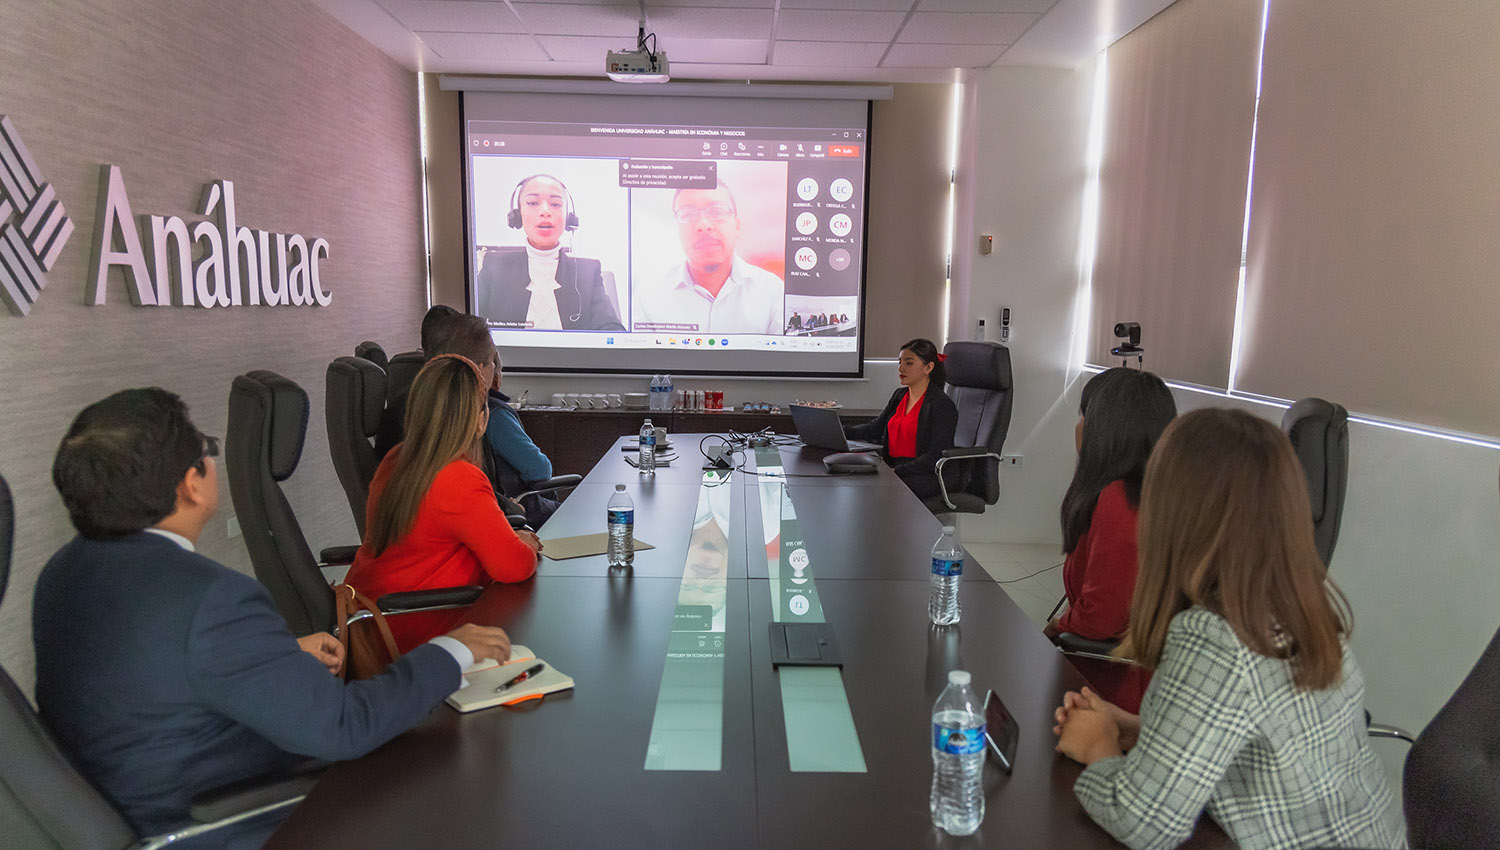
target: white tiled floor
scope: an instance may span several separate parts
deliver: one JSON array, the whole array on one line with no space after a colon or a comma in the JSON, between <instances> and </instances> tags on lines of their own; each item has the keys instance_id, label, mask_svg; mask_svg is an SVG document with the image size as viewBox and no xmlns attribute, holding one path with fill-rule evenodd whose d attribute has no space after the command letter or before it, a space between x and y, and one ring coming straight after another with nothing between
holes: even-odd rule
<instances>
[{"instance_id":1,"label":"white tiled floor","mask_svg":"<svg viewBox=\"0 0 1500 850\"><path fill-rule=\"evenodd\" d=\"M970 553L1003 588L1017 604L1039 627L1045 624L1047 616L1063 595L1061 568L1063 556L1058 545L1052 544L971 543L965 545Z\"/></svg>"}]
</instances>

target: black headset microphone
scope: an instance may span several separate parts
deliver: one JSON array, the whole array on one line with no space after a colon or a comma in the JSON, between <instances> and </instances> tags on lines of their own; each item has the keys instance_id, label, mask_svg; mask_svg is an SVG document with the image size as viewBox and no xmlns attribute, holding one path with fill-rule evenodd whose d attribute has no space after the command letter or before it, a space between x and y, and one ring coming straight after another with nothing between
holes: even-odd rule
<instances>
[{"instance_id":1,"label":"black headset microphone","mask_svg":"<svg viewBox=\"0 0 1500 850\"><path fill-rule=\"evenodd\" d=\"M554 176L546 173L536 173L522 179L516 186L512 194L507 220L509 226L514 229L523 229L522 214L520 208L520 197L522 189L530 182L539 178L544 178L552 181L562 188L565 202L564 229L569 235L579 227L579 219L570 191L562 181ZM575 323L581 320L582 298L581 289L578 283L577 265L576 261L572 265L572 281L576 296L579 312L570 315L569 321ZM571 234L569 241L571 247Z\"/></svg>"}]
</instances>

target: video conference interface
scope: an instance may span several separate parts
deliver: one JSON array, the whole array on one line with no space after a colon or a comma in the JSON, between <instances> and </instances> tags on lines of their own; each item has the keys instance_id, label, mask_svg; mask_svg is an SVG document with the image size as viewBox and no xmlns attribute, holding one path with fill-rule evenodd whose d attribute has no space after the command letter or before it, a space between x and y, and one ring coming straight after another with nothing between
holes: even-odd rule
<instances>
[{"instance_id":1,"label":"video conference interface","mask_svg":"<svg viewBox=\"0 0 1500 850\"><path fill-rule=\"evenodd\" d=\"M868 131L865 125L822 128L471 120L467 122L472 302L502 347L826 353L858 351L862 296Z\"/></svg>"}]
</instances>

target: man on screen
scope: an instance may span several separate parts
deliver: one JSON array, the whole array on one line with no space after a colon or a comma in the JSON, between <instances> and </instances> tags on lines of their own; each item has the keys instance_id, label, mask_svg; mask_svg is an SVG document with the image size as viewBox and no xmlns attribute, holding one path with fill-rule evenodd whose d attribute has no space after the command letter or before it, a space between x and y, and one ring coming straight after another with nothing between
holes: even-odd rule
<instances>
[{"instance_id":1,"label":"man on screen","mask_svg":"<svg viewBox=\"0 0 1500 850\"><path fill-rule=\"evenodd\" d=\"M678 190L673 196L673 214L686 260L655 285L638 289L634 302L633 321L637 330L651 330L653 325L667 325L673 329L715 334L746 333L776 335L783 334L784 281L778 276L740 258L735 252L741 225L733 194L722 178L715 189Z\"/></svg>"},{"instance_id":2,"label":"man on screen","mask_svg":"<svg viewBox=\"0 0 1500 850\"><path fill-rule=\"evenodd\" d=\"M501 327L552 330L623 331L624 327L605 292L600 261L573 257L559 245L564 234L578 228L580 222L567 187L552 175L538 174L523 179L513 191L508 218L510 227L524 230L527 244L524 249L506 248L486 251L476 285L476 313Z\"/></svg>"}]
</instances>

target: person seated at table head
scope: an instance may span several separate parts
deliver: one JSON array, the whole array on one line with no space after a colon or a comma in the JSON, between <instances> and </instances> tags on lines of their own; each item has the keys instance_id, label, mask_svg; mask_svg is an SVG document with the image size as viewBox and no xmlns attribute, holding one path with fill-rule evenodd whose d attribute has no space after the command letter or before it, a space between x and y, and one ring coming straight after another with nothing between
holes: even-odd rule
<instances>
[{"instance_id":1,"label":"person seated at table head","mask_svg":"<svg viewBox=\"0 0 1500 850\"><path fill-rule=\"evenodd\" d=\"M160 388L124 390L84 409L74 420L56 453L52 477L79 535L53 555L36 582L32 611L37 703L42 717L81 771L143 836L162 833L188 825L190 800L228 784L281 772L309 757L328 760L357 758L417 723L459 685L461 670L476 658L509 657L509 642L503 630L467 625L401 656L382 676L346 684L339 676L345 654L339 640L323 632L295 638L262 584L195 551L196 543L219 505L217 441L198 432L180 398ZM259 846L290 809L211 833L204 842L184 841L181 846Z\"/></svg>"},{"instance_id":2,"label":"person seated at table head","mask_svg":"<svg viewBox=\"0 0 1500 850\"><path fill-rule=\"evenodd\" d=\"M944 357L931 340L916 338L901 346L898 359L898 378L901 386L896 389L879 417L874 421L847 429L846 433L853 438L881 444L883 457L919 498L927 498L941 494L935 465L943 451L954 446L958 415L956 406L944 391L945 380Z\"/></svg>"},{"instance_id":3,"label":"person seated at table head","mask_svg":"<svg viewBox=\"0 0 1500 850\"><path fill-rule=\"evenodd\" d=\"M481 467L482 443L489 417L487 375L476 363L458 354L441 354L429 360L414 380L406 408L405 439L382 460L370 485L365 537L345 580L372 599L388 593L524 580L534 575L541 543L533 532L513 530L497 502L493 486ZM462 620L463 609L403 615L391 621L392 634L403 651Z\"/></svg>"},{"instance_id":4,"label":"person seated at table head","mask_svg":"<svg viewBox=\"0 0 1500 850\"><path fill-rule=\"evenodd\" d=\"M1275 425L1241 410L1202 409L1179 416L1164 432L1147 466L1140 507L1140 569L1122 654L1155 671L1137 716L1088 691L1068 693L1056 714L1059 752L1088 766L1074 783L1075 792L1091 818L1131 848L1169 848L1186 841L1205 810L1243 850L1296 847L1405 848L1405 828L1382 766L1367 741L1363 677L1347 643L1351 621L1346 600L1328 578L1314 541L1305 475L1286 436Z\"/></svg>"},{"instance_id":5,"label":"person seated at table head","mask_svg":"<svg viewBox=\"0 0 1500 850\"><path fill-rule=\"evenodd\" d=\"M637 330L650 330L653 325L675 325L674 329L716 334L782 334L785 286L781 276L744 260L736 252L742 227L735 197L729 185L721 179L714 189L681 189L672 194L672 209L685 262L669 269L661 279L635 290L632 314Z\"/></svg>"},{"instance_id":6,"label":"person seated at table head","mask_svg":"<svg viewBox=\"0 0 1500 850\"><path fill-rule=\"evenodd\" d=\"M803 327L803 322L802 318L798 312L794 310L788 324L788 328L799 330Z\"/></svg>"},{"instance_id":7,"label":"person seated at table head","mask_svg":"<svg viewBox=\"0 0 1500 850\"><path fill-rule=\"evenodd\" d=\"M523 178L514 188L507 220L510 227L523 230L527 241L524 250L506 249L486 252L476 282L476 313L502 327L547 330L624 331L624 327L605 290L600 260L575 257L561 245L562 237L580 227L580 219L568 188L555 176L539 173Z\"/></svg>"}]
</instances>

